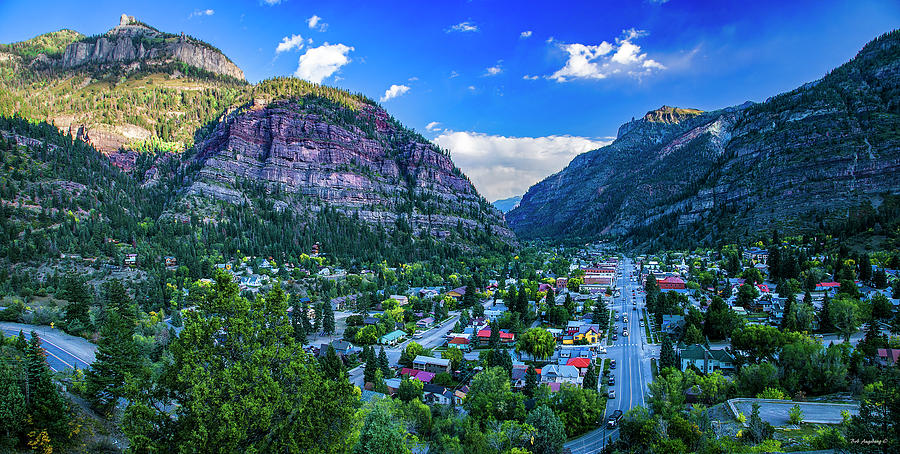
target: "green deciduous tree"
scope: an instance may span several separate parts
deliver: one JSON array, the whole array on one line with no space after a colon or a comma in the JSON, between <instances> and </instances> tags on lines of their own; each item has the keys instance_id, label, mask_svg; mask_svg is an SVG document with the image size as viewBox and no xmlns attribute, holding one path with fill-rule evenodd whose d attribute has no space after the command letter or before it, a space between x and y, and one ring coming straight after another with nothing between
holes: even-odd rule
<instances>
[{"instance_id":1,"label":"green deciduous tree","mask_svg":"<svg viewBox=\"0 0 900 454\"><path fill-rule=\"evenodd\" d=\"M412 380L408 378L404 378L401 383L398 389L398 397L404 402L409 402L417 398L421 400L423 393L423 383L418 380Z\"/></svg>"},{"instance_id":2,"label":"green deciduous tree","mask_svg":"<svg viewBox=\"0 0 900 454\"><path fill-rule=\"evenodd\" d=\"M551 405L554 411L563 423L565 427L567 436L572 437L579 435L595 428L601 421L605 412L606 403L605 399L601 398L596 390L585 389L574 385L563 384L559 392L555 393L551 399Z\"/></svg>"},{"instance_id":3,"label":"green deciduous tree","mask_svg":"<svg viewBox=\"0 0 900 454\"><path fill-rule=\"evenodd\" d=\"M481 425L485 425L493 421L520 420L524 418L523 394L511 392L509 377L506 371L499 367L493 367L484 370L475 375L470 385L470 389L463 403L463 407L467 410L473 419Z\"/></svg>"},{"instance_id":4,"label":"green deciduous tree","mask_svg":"<svg viewBox=\"0 0 900 454\"><path fill-rule=\"evenodd\" d=\"M516 351L527 353L536 359L542 359L549 358L553 353L556 346L556 342L552 335L543 328L536 327L529 329L518 336L516 347Z\"/></svg>"},{"instance_id":5,"label":"green deciduous tree","mask_svg":"<svg viewBox=\"0 0 900 454\"><path fill-rule=\"evenodd\" d=\"M831 301L829 309L829 318L831 323L838 331L844 337L845 341L849 341L850 336L857 332L861 321L859 315L859 303L855 300L847 295L841 294Z\"/></svg>"},{"instance_id":6,"label":"green deciduous tree","mask_svg":"<svg viewBox=\"0 0 900 454\"><path fill-rule=\"evenodd\" d=\"M379 402L366 414L365 421L359 435L359 440L352 450L352 454L409 454L410 450L405 441L405 430L393 416L389 401Z\"/></svg>"},{"instance_id":7,"label":"green deciduous tree","mask_svg":"<svg viewBox=\"0 0 900 454\"><path fill-rule=\"evenodd\" d=\"M151 440L143 449L159 452L188 451L243 452L341 452L350 449L347 445L359 397L359 391L345 379L327 379L318 362L307 355L295 340L287 311L286 297L278 284L267 294L250 301L240 296L238 286L225 273L216 273L213 289L197 310L186 313L184 329L171 346L173 361L160 383L175 404L175 418L144 417L151 420L168 420L164 425L143 426L133 423L127 433L132 440ZM153 408L141 403L132 414L154 413Z\"/></svg>"}]
</instances>

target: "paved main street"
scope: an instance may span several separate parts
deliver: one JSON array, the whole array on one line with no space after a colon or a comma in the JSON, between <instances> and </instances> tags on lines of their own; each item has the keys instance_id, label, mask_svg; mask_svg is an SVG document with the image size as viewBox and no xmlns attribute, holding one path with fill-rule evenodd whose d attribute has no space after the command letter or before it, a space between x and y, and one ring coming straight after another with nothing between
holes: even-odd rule
<instances>
[{"instance_id":1,"label":"paved main street","mask_svg":"<svg viewBox=\"0 0 900 454\"><path fill-rule=\"evenodd\" d=\"M640 282L631 282L631 275L635 270L633 261L625 257L620 266L617 287L622 290L609 309L617 311L620 319L615 323L618 340L607 343L607 358L616 360L616 368L610 370L610 375L615 376L615 385L608 388L615 391L615 398L608 400L604 420L599 428L565 444L575 454L598 453L604 445L604 440L615 440L618 436L618 428L610 431L606 429L605 419L616 410L620 410L624 413L636 406L646 406L647 385L653 380L650 365L650 358L658 358L659 347L651 344L650 340L646 338L644 328L639 325L644 304L643 296L640 290ZM634 290L637 310L633 310L632 290ZM622 327L627 327L628 336L622 336ZM608 382L608 376L601 376L601 382ZM623 323L623 316L628 317L628 323Z\"/></svg>"}]
</instances>

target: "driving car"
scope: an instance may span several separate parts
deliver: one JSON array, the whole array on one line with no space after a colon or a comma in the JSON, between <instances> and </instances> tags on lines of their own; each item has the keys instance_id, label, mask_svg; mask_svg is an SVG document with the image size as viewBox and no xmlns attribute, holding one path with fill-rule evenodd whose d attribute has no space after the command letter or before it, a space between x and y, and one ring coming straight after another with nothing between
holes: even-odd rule
<instances>
[{"instance_id":1,"label":"driving car","mask_svg":"<svg viewBox=\"0 0 900 454\"><path fill-rule=\"evenodd\" d=\"M620 410L615 410L609 417L607 423L607 428L611 429L615 427L622 416L622 411Z\"/></svg>"},{"instance_id":2,"label":"driving car","mask_svg":"<svg viewBox=\"0 0 900 454\"><path fill-rule=\"evenodd\" d=\"M616 363L615 359L611 359L610 362L610 367L611 369L615 369L616 365Z\"/></svg>"},{"instance_id":3,"label":"driving car","mask_svg":"<svg viewBox=\"0 0 900 454\"><path fill-rule=\"evenodd\" d=\"M611 389L610 389L608 393L608 398L610 399L614 399L615 397L615 391Z\"/></svg>"},{"instance_id":4,"label":"driving car","mask_svg":"<svg viewBox=\"0 0 900 454\"><path fill-rule=\"evenodd\" d=\"M608 385L610 386L614 386L615 384L614 376L612 375L611 374L608 380Z\"/></svg>"},{"instance_id":5,"label":"driving car","mask_svg":"<svg viewBox=\"0 0 900 454\"><path fill-rule=\"evenodd\" d=\"M626 337L628 336L628 332L627 330L623 330L623 336Z\"/></svg>"},{"instance_id":6,"label":"driving car","mask_svg":"<svg viewBox=\"0 0 900 454\"><path fill-rule=\"evenodd\" d=\"M644 327L644 322L642 321L639 323L640 327Z\"/></svg>"},{"instance_id":7,"label":"driving car","mask_svg":"<svg viewBox=\"0 0 900 454\"><path fill-rule=\"evenodd\" d=\"M613 341L616 341L617 339L617 334L614 333L612 337Z\"/></svg>"}]
</instances>

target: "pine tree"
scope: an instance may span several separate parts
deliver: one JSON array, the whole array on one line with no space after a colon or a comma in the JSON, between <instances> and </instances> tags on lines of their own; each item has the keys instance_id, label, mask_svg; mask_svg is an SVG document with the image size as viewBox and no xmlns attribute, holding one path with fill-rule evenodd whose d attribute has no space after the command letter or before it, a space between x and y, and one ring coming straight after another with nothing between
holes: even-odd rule
<instances>
[{"instance_id":1,"label":"pine tree","mask_svg":"<svg viewBox=\"0 0 900 454\"><path fill-rule=\"evenodd\" d=\"M536 370L533 365L529 365L525 375L525 384L523 389L523 393L528 397L532 397L538 385L538 376Z\"/></svg>"},{"instance_id":2,"label":"pine tree","mask_svg":"<svg viewBox=\"0 0 900 454\"><path fill-rule=\"evenodd\" d=\"M364 354L363 354L365 363L364 372L364 383L374 383L376 371L377 371L379 367L372 347L368 346L364 348Z\"/></svg>"},{"instance_id":3,"label":"pine tree","mask_svg":"<svg viewBox=\"0 0 900 454\"><path fill-rule=\"evenodd\" d=\"M781 329L794 330L796 327L789 323L789 315L793 309L793 305L795 304L795 296L792 294L790 294L787 299L783 311L783 316L781 324Z\"/></svg>"},{"instance_id":4,"label":"pine tree","mask_svg":"<svg viewBox=\"0 0 900 454\"><path fill-rule=\"evenodd\" d=\"M490 327L491 325L491 331L489 340L489 344L490 348L498 348L500 341L500 330L499 326L497 322L491 322Z\"/></svg>"},{"instance_id":5,"label":"pine tree","mask_svg":"<svg viewBox=\"0 0 900 454\"><path fill-rule=\"evenodd\" d=\"M323 323L324 311L324 304L320 302L320 303L316 304L315 316L314 325L314 329L317 333L321 331Z\"/></svg>"},{"instance_id":6,"label":"pine tree","mask_svg":"<svg viewBox=\"0 0 900 454\"><path fill-rule=\"evenodd\" d=\"M305 344L307 339L306 325L309 324L305 308L298 302L295 302L292 307L291 319L294 337L295 341L301 344Z\"/></svg>"},{"instance_id":7,"label":"pine tree","mask_svg":"<svg viewBox=\"0 0 900 454\"><path fill-rule=\"evenodd\" d=\"M46 354L37 333L31 332L31 339L26 354L27 372L26 376L27 383L26 390L27 413L30 417L29 431L37 431L46 430L52 442L65 440L68 434L68 424L70 416L67 402L62 396L52 380L49 367L46 361Z\"/></svg>"},{"instance_id":8,"label":"pine tree","mask_svg":"<svg viewBox=\"0 0 900 454\"><path fill-rule=\"evenodd\" d=\"M134 334L133 307L123 285L116 279L107 284L106 299L106 316L100 331L96 359L86 376L86 388L94 408L108 415L114 410L119 398L126 397L125 387L128 379L141 377L139 352L133 338Z\"/></svg>"},{"instance_id":9,"label":"pine tree","mask_svg":"<svg viewBox=\"0 0 900 454\"><path fill-rule=\"evenodd\" d=\"M333 309L330 303L326 301L327 302L323 302L323 316L322 325L324 333L328 335L334 334L335 330L335 317Z\"/></svg>"},{"instance_id":10,"label":"pine tree","mask_svg":"<svg viewBox=\"0 0 900 454\"><path fill-rule=\"evenodd\" d=\"M322 358L321 363L323 372L325 376L333 380L340 379L343 375L344 372L343 363L337 355L333 345L329 344L325 354Z\"/></svg>"},{"instance_id":11,"label":"pine tree","mask_svg":"<svg viewBox=\"0 0 900 454\"><path fill-rule=\"evenodd\" d=\"M598 388L598 375L596 370L594 366L594 362L592 360L588 367L583 380L583 388L596 391Z\"/></svg>"},{"instance_id":12,"label":"pine tree","mask_svg":"<svg viewBox=\"0 0 900 454\"><path fill-rule=\"evenodd\" d=\"M670 340L668 336L663 336L660 355L660 370L661 370L667 367L677 367L676 360L676 355L672 341Z\"/></svg>"},{"instance_id":13,"label":"pine tree","mask_svg":"<svg viewBox=\"0 0 900 454\"><path fill-rule=\"evenodd\" d=\"M378 364L379 370L381 370L384 378L393 378L393 372L390 367L388 359L385 351L382 346L378 358Z\"/></svg>"},{"instance_id":14,"label":"pine tree","mask_svg":"<svg viewBox=\"0 0 900 454\"><path fill-rule=\"evenodd\" d=\"M73 273L68 273L65 279L64 286L64 293L65 297L69 302L66 308L66 312L65 321L70 332L79 332L90 327L90 320L88 312L90 303L90 295L85 284Z\"/></svg>"},{"instance_id":15,"label":"pine tree","mask_svg":"<svg viewBox=\"0 0 900 454\"><path fill-rule=\"evenodd\" d=\"M859 279L864 282L869 282L872 278L872 267L871 260L868 254L863 254L859 262Z\"/></svg>"},{"instance_id":16,"label":"pine tree","mask_svg":"<svg viewBox=\"0 0 900 454\"><path fill-rule=\"evenodd\" d=\"M836 329L831 321L830 308L830 298L825 294L822 304L822 308L819 314L819 331L828 333L829 332L834 332Z\"/></svg>"}]
</instances>

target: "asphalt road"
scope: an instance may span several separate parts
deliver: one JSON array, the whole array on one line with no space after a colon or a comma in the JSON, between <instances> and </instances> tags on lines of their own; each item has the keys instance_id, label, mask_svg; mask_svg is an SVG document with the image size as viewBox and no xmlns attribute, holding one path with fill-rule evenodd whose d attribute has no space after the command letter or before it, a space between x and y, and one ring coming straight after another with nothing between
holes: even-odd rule
<instances>
[{"instance_id":1,"label":"asphalt road","mask_svg":"<svg viewBox=\"0 0 900 454\"><path fill-rule=\"evenodd\" d=\"M85 369L95 360L96 346L85 339L67 334L59 330L44 326L27 325L18 323L0 322L0 327L6 337L17 336L21 330L30 342L30 332L35 331L41 339L42 345L47 353L47 361L52 370L57 372L67 369Z\"/></svg>"},{"instance_id":2,"label":"asphalt road","mask_svg":"<svg viewBox=\"0 0 900 454\"><path fill-rule=\"evenodd\" d=\"M783 401L760 399L733 399L729 401L737 411L744 414L749 419L754 401L760 405L759 415L762 419L776 427L781 427L789 425L789 414L791 407L798 405L802 411L802 419L806 422L829 424L839 424L843 418L840 412L847 411L852 415L859 415L859 404L849 404Z\"/></svg>"},{"instance_id":3,"label":"asphalt road","mask_svg":"<svg viewBox=\"0 0 900 454\"><path fill-rule=\"evenodd\" d=\"M607 345L607 358L616 359L616 368L610 370L610 375L615 377L615 385L607 388L615 391L615 398L607 401L606 413L600 427L564 445L575 454L598 453L604 445L604 440L615 440L618 436L618 429L607 431L604 419L618 409L624 413L636 406L646 406L646 397L647 385L652 379L649 359L658 355L658 347L652 346L645 336L645 329L639 325L644 302L639 282L631 282L630 277L635 268L632 260L624 259L619 267L620 275L617 279L617 287L621 289L620 297L614 299L610 309L618 312L619 318L615 325L618 339ZM634 289L637 302L637 310L633 310L632 290ZM627 327L629 335L623 337L622 330ZM628 323L623 322L623 315L628 317ZM601 381L608 381L608 377L601 376Z\"/></svg>"}]
</instances>

